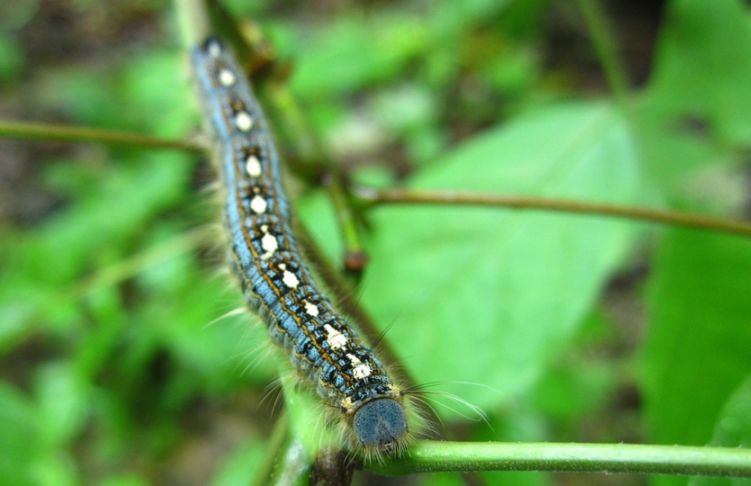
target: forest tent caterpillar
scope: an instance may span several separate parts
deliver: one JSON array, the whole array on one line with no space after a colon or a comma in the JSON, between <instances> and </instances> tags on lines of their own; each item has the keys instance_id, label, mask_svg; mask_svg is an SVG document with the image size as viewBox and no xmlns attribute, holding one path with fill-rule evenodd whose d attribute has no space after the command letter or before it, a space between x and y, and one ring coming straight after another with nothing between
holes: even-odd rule
<instances>
[{"instance_id":1,"label":"forest tent caterpillar","mask_svg":"<svg viewBox=\"0 0 751 486\"><path fill-rule=\"evenodd\" d=\"M297 371L315 388L319 396L344 419L350 442L363 447L368 455L389 454L403 449L409 436L403 391L392 381L381 362L316 287L309 271L304 264L291 228L289 206L282 187L280 161L263 112L232 54L218 39L211 37L192 50L192 63L204 111L216 141L218 164L224 190L224 216L231 243L231 265L240 282L247 304L265 319L273 340L283 347Z\"/></svg>"}]
</instances>

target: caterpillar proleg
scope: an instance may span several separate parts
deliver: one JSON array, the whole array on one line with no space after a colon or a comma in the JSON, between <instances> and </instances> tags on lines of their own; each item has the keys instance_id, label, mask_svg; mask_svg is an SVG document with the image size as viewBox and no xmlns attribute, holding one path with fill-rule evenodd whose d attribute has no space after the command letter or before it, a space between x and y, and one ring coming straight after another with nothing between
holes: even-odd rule
<instances>
[{"instance_id":1,"label":"caterpillar proleg","mask_svg":"<svg viewBox=\"0 0 751 486\"><path fill-rule=\"evenodd\" d=\"M350 442L363 448L367 454L390 454L403 448L409 432L403 392L392 380L379 359L317 288L301 257L291 226L289 206L282 187L280 161L263 111L230 50L218 39L211 37L192 50L192 63L204 111L217 148L216 158L223 188L224 219L229 234L231 265L240 282L247 304L265 319L272 339L285 350L296 370L314 388L325 404L336 410L346 424Z\"/></svg>"}]
</instances>

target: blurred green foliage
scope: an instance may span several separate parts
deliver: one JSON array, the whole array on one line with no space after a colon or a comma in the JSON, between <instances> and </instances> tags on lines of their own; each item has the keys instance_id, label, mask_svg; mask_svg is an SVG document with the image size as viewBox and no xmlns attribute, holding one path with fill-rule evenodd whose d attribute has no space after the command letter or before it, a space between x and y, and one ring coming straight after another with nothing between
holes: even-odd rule
<instances>
[{"instance_id":1,"label":"blurred green foliage","mask_svg":"<svg viewBox=\"0 0 751 486\"><path fill-rule=\"evenodd\" d=\"M669 0L657 24L657 42L642 49L641 56L654 54L649 80L634 87L628 113L607 94L585 23L572 2L552 1L413 2L312 2L283 7L266 2L226 2L241 22L251 16L270 36L281 58L295 65L289 83L321 136L357 181L424 189L484 191L671 207L739 215L749 198L748 157L751 140L751 18L742 0ZM738 238L655 228L608 219L482 209L387 207L367 213L367 247L371 260L360 289L363 303L387 332L386 338L421 383L437 383L436 406L456 437L481 440L627 441L750 446L751 301L748 297L751 243ZM33 219L2 217L0 228L0 482L7 484L247 484L261 461L269 433L272 398L262 400L274 375L263 326L252 316L216 319L242 303L230 279L222 273L218 213L201 189L211 180L205 162L189 155L128 148L57 148L28 163L21 187L42 187L47 211ZM196 136L200 123L168 4L114 2L110 14L94 13L88 2L30 2L0 25L0 87L19 104L2 107L4 117L62 119L67 123L127 129L162 136ZM318 188L296 183L298 211L332 260L338 261L342 249L329 203ZM81 50L58 60L52 46L39 45L61 11L81 26L66 39ZM560 480L555 474L487 474L492 484L551 484ZM469 411L440 395L447 390L487 411L493 428L464 419ZM618 16L622 3L610 2L611 20L623 39L634 39ZM439 475L424 484L459 484L455 475ZM686 478L654 478L655 483L686 484ZM696 484L734 484L704 478ZM213 244L196 234L214 233Z\"/></svg>"}]
</instances>

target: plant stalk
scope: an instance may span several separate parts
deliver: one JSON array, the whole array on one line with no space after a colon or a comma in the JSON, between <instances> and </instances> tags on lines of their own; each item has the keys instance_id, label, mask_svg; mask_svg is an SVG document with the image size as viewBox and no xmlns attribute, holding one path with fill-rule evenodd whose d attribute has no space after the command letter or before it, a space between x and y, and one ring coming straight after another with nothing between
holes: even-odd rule
<instances>
[{"instance_id":1,"label":"plant stalk","mask_svg":"<svg viewBox=\"0 0 751 486\"><path fill-rule=\"evenodd\" d=\"M732 448L625 444L536 443L462 442L420 441L415 443L406 457L368 466L368 471L389 475L398 475L427 472L456 471L560 471L619 473L721 476L751 477L751 450Z\"/></svg>"}]
</instances>

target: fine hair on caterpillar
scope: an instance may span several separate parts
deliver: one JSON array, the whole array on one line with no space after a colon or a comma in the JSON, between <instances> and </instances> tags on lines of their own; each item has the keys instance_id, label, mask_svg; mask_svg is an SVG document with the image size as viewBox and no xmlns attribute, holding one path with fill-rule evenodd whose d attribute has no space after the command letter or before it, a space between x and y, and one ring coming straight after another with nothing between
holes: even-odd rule
<instances>
[{"instance_id":1,"label":"fine hair on caterpillar","mask_svg":"<svg viewBox=\"0 0 751 486\"><path fill-rule=\"evenodd\" d=\"M442 390L431 390L431 388L453 384L473 386L477 386L497 392L498 391L482 383L478 383L459 381L435 381L437 382L422 383L407 388L402 392L411 398L418 407L423 407L432 411L432 416L441 421L440 415L437 410L436 406L442 407L467 420L472 421L482 421L492 430L492 426L487 415L482 408L455 394ZM443 401L438 399L444 398L468 410L471 413L466 413L458 409L448 405Z\"/></svg>"},{"instance_id":2,"label":"fine hair on caterpillar","mask_svg":"<svg viewBox=\"0 0 751 486\"><path fill-rule=\"evenodd\" d=\"M267 325L271 338L283 349L301 381L316 392L340 429L345 442L369 459L399 453L405 448L414 427L409 401L375 352L369 347L347 320L319 290L303 259L292 226L292 218L281 180L281 163L262 109L230 50L218 39L211 37L192 50L192 66L209 131L213 137L214 157L220 178L225 227L228 235L230 268L239 281L247 306L258 314Z\"/></svg>"}]
</instances>

